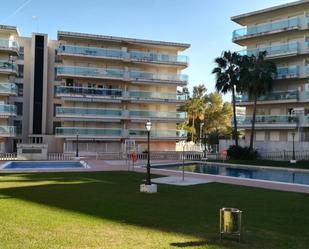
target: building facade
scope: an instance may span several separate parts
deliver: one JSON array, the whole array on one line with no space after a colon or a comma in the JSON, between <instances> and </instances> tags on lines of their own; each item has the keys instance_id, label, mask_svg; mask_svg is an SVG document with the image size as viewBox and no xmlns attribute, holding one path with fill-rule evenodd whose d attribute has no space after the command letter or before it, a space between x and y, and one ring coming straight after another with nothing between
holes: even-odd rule
<instances>
[{"instance_id":1,"label":"building facade","mask_svg":"<svg viewBox=\"0 0 309 249\"><path fill-rule=\"evenodd\" d=\"M299 1L282 5L236 16L230 18L235 22L246 27L233 31L233 42L245 48L239 53L249 55L256 55L261 51L267 51L267 59L274 61L277 66L278 74L274 82L273 91L266 95L259 98L257 104L256 130L255 141L276 142L287 142L292 141L294 136L295 141L304 142L309 141L309 1ZM246 138L249 138L252 117L253 103L251 99L244 95L238 96L237 101L238 106L246 107L246 117L240 120L238 126L245 130Z\"/></svg>"},{"instance_id":2,"label":"building facade","mask_svg":"<svg viewBox=\"0 0 309 249\"><path fill-rule=\"evenodd\" d=\"M50 40L47 34L33 33L31 37L22 37L16 27L6 26L0 26L0 76L1 152L15 151L18 143L37 143L48 144L48 152L74 152L76 148L76 141L79 140L79 149L82 154L91 154L99 152L118 152L125 149L125 143L134 144L137 150L142 151L146 149L146 143L147 135L145 125L146 120L152 121L151 140L151 150L175 150L175 142L185 138L185 133L177 129L177 124L184 121L186 114L177 111L179 105L186 100L181 88L187 85L188 77L180 72L188 66L188 58L178 53L190 47L188 44L97 35L59 31L57 40Z\"/></svg>"}]
</instances>

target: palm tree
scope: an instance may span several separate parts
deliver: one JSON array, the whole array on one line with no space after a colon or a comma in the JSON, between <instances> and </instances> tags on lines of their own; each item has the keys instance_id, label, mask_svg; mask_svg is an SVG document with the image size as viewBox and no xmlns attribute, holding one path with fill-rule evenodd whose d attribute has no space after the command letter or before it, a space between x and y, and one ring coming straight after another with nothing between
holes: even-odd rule
<instances>
[{"instance_id":1,"label":"palm tree","mask_svg":"<svg viewBox=\"0 0 309 249\"><path fill-rule=\"evenodd\" d=\"M207 91L207 89L204 84L199 84L201 85L194 86L193 89L193 97L200 98L204 98L205 94Z\"/></svg>"},{"instance_id":2,"label":"palm tree","mask_svg":"<svg viewBox=\"0 0 309 249\"><path fill-rule=\"evenodd\" d=\"M213 69L212 73L216 75L216 90L224 94L231 92L232 94L233 113L234 127L233 136L235 140L235 145L238 146L237 118L236 117L236 102L235 98L236 92L240 92L240 78L241 70L242 56L235 52L225 51L222 56L215 59L215 63L218 65Z\"/></svg>"},{"instance_id":3,"label":"palm tree","mask_svg":"<svg viewBox=\"0 0 309 249\"><path fill-rule=\"evenodd\" d=\"M277 73L277 69L276 64L271 61L265 59L267 52L260 52L257 56L252 55L251 57L246 57L248 68L247 74L243 74L241 80L244 91L248 94L249 98L253 100L254 104L253 107L252 122L251 129L250 144L249 149L253 151L253 143L255 131L256 111L257 101L259 97L268 93L272 90L273 79Z\"/></svg>"}]
</instances>

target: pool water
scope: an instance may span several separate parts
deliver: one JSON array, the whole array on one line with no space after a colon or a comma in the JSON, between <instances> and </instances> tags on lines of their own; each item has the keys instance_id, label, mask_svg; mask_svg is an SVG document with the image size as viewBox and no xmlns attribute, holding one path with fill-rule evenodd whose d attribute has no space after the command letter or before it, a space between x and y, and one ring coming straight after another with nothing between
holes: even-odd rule
<instances>
[{"instance_id":1,"label":"pool water","mask_svg":"<svg viewBox=\"0 0 309 249\"><path fill-rule=\"evenodd\" d=\"M3 169L59 169L78 168L84 168L84 166L79 162L62 162L64 161L58 162L25 162L16 161L12 162L9 162L3 165L2 168Z\"/></svg>"},{"instance_id":2,"label":"pool water","mask_svg":"<svg viewBox=\"0 0 309 249\"><path fill-rule=\"evenodd\" d=\"M274 169L258 167L234 166L227 165L205 164L198 164L194 165L184 166L185 171L190 172L206 174L215 175L243 178L273 181L288 183L309 185L309 172L304 171L295 169ZM172 170L182 170L182 166L172 166L170 167L166 166L161 168Z\"/></svg>"}]
</instances>

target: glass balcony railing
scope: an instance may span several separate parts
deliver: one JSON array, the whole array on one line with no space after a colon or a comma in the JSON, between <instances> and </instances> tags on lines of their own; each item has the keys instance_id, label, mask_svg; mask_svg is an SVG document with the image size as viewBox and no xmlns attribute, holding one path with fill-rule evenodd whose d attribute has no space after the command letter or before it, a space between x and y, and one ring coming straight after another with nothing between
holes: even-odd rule
<instances>
[{"instance_id":1,"label":"glass balcony railing","mask_svg":"<svg viewBox=\"0 0 309 249\"><path fill-rule=\"evenodd\" d=\"M0 126L0 137L11 137L16 136L16 127L14 126Z\"/></svg>"},{"instance_id":2,"label":"glass balcony railing","mask_svg":"<svg viewBox=\"0 0 309 249\"><path fill-rule=\"evenodd\" d=\"M16 107L15 105L1 104L0 105L0 117L1 115L10 116L14 116L18 113L16 111Z\"/></svg>"},{"instance_id":3,"label":"glass balcony railing","mask_svg":"<svg viewBox=\"0 0 309 249\"><path fill-rule=\"evenodd\" d=\"M186 100L186 95L174 93L164 93L156 92L138 91L129 91L129 95L131 98L135 98L140 99L138 98L147 99L158 99L173 100L177 100L182 101Z\"/></svg>"},{"instance_id":4,"label":"glass balcony railing","mask_svg":"<svg viewBox=\"0 0 309 249\"><path fill-rule=\"evenodd\" d=\"M104 116L121 117L122 115L122 110L118 109L110 109L92 108L88 108L68 107L56 107L56 116L75 116L80 117L95 116L99 117L100 116Z\"/></svg>"},{"instance_id":5,"label":"glass balcony railing","mask_svg":"<svg viewBox=\"0 0 309 249\"><path fill-rule=\"evenodd\" d=\"M143 118L166 118L181 119L185 119L186 117L186 113L184 112L167 112L153 111L135 110L130 110L129 113L130 117Z\"/></svg>"},{"instance_id":6,"label":"glass balcony railing","mask_svg":"<svg viewBox=\"0 0 309 249\"><path fill-rule=\"evenodd\" d=\"M174 63L184 63L184 64L188 63L188 57L183 55L172 55L156 53L149 53L137 51L130 51L129 54L131 59L137 60L140 61L155 62Z\"/></svg>"},{"instance_id":7,"label":"glass balcony railing","mask_svg":"<svg viewBox=\"0 0 309 249\"><path fill-rule=\"evenodd\" d=\"M298 90L295 90L291 91L283 91L271 92L270 94L266 95L264 95L258 98L258 101L270 101L283 100L298 99L299 95L299 94ZM254 101L247 96L249 95L242 95L236 97L236 102L240 103L243 102L250 102Z\"/></svg>"},{"instance_id":8,"label":"glass balcony railing","mask_svg":"<svg viewBox=\"0 0 309 249\"><path fill-rule=\"evenodd\" d=\"M161 81L161 80L166 81L183 81L187 82L188 81L188 77L187 75L179 74L164 74L154 73L142 71L130 71L130 78L138 80L140 80Z\"/></svg>"},{"instance_id":9,"label":"glass balcony railing","mask_svg":"<svg viewBox=\"0 0 309 249\"><path fill-rule=\"evenodd\" d=\"M78 135L82 137L85 136L95 136L93 137L100 136L121 136L122 134L122 129L118 129L102 128L91 128L73 127L57 127L55 132L56 136L76 136Z\"/></svg>"},{"instance_id":10,"label":"glass balcony railing","mask_svg":"<svg viewBox=\"0 0 309 249\"><path fill-rule=\"evenodd\" d=\"M13 95L17 95L18 91L17 85L13 83L0 82L0 96L1 94L4 95L2 94Z\"/></svg>"},{"instance_id":11,"label":"glass balcony railing","mask_svg":"<svg viewBox=\"0 0 309 249\"><path fill-rule=\"evenodd\" d=\"M118 58L124 58L125 56L125 52L120 49L109 49L105 48L87 47L83 46L65 45L60 45L58 49L58 54L64 53L91 56L99 57Z\"/></svg>"},{"instance_id":12,"label":"glass balcony railing","mask_svg":"<svg viewBox=\"0 0 309 249\"><path fill-rule=\"evenodd\" d=\"M289 115L257 115L256 118L256 124L297 124L298 120L299 119L295 116ZM244 119L240 119L237 121L239 125L251 125L252 123L252 116L246 116Z\"/></svg>"},{"instance_id":13,"label":"glass balcony railing","mask_svg":"<svg viewBox=\"0 0 309 249\"><path fill-rule=\"evenodd\" d=\"M65 74L66 75L88 76L92 77L111 78L117 78L121 79L124 78L124 74L125 74L124 70L116 69L99 68L85 67L84 67L62 66L64 67L57 67L57 75Z\"/></svg>"},{"instance_id":14,"label":"glass balcony railing","mask_svg":"<svg viewBox=\"0 0 309 249\"><path fill-rule=\"evenodd\" d=\"M0 61L0 71L11 72L17 73L17 66L13 63L9 61L1 60Z\"/></svg>"},{"instance_id":15,"label":"glass balcony railing","mask_svg":"<svg viewBox=\"0 0 309 249\"><path fill-rule=\"evenodd\" d=\"M57 75L71 75L91 77L104 78L114 78L123 80L124 79L141 81L145 80L150 81L171 81L188 82L188 76L181 74L164 74L154 73L142 71L125 71L121 69L100 68L84 67L65 66L61 66L57 68Z\"/></svg>"},{"instance_id":16,"label":"glass balcony railing","mask_svg":"<svg viewBox=\"0 0 309 249\"><path fill-rule=\"evenodd\" d=\"M186 136L186 132L182 130L153 130L150 132L150 136L152 137L163 138L170 138L168 137L175 138L185 138ZM138 129L129 129L129 136L138 136L147 137L147 132L146 130Z\"/></svg>"},{"instance_id":17,"label":"glass balcony railing","mask_svg":"<svg viewBox=\"0 0 309 249\"><path fill-rule=\"evenodd\" d=\"M91 47L80 46L70 45L60 45L58 49L58 54L63 54L61 53L80 55L107 58L130 59L139 61L154 62L178 63L188 63L188 57L183 55L172 55L156 53L143 52L139 51L131 51L127 52L120 49L103 48Z\"/></svg>"},{"instance_id":18,"label":"glass balcony railing","mask_svg":"<svg viewBox=\"0 0 309 249\"><path fill-rule=\"evenodd\" d=\"M278 21L270 22L249 27L236 30L233 33L233 39L235 39L247 36L260 34L265 33L282 30L295 28L300 27L301 21L300 17L293 17L291 18L290 18Z\"/></svg>"},{"instance_id":19,"label":"glass balcony railing","mask_svg":"<svg viewBox=\"0 0 309 249\"><path fill-rule=\"evenodd\" d=\"M3 49L8 50L12 50L18 52L19 48L19 46L17 42L13 40L7 39L0 39L0 50Z\"/></svg>"},{"instance_id":20,"label":"glass balcony railing","mask_svg":"<svg viewBox=\"0 0 309 249\"><path fill-rule=\"evenodd\" d=\"M289 43L276 46L267 47L263 48L255 48L251 49L243 50L238 53L241 55L245 55L249 56L253 55L256 56L261 52L265 51L267 52L267 56L272 56L284 54L296 53L299 52L300 44L297 42L293 43Z\"/></svg>"},{"instance_id":21,"label":"glass balcony railing","mask_svg":"<svg viewBox=\"0 0 309 249\"><path fill-rule=\"evenodd\" d=\"M74 95L88 95L96 97L102 96L113 97L121 97L123 93L121 89L117 89L97 88L78 87L64 86L56 86L56 94L59 95L63 94Z\"/></svg>"},{"instance_id":22,"label":"glass balcony railing","mask_svg":"<svg viewBox=\"0 0 309 249\"><path fill-rule=\"evenodd\" d=\"M277 74L276 78L283 78L298 77L300 74L300 70L299 66L288 66L290 67L285 67L277 68Z\"/></svg>"}]
</instances>

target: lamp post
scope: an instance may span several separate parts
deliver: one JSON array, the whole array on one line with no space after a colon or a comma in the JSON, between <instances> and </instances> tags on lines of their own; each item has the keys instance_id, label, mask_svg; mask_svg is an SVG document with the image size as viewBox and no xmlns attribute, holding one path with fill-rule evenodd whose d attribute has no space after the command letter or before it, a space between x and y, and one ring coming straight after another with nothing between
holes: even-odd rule
<instances>
[{"instance_id":1,"label":"lamp post","mask_svg":"<svg viewBox=\"0 0 309 249\"><path fill-rule=\"evenodd\" d=\"M147 131L147 145L148 149L147 154L148 152L147 161L147 168L146 181L146 185L151 185L150 172L150 132L152 127L152 123L148 120L145 125L145 127Z\"/></svg>"},{"instance_id":2,"label":"lamp post","mask_svg":"<svg viewBox=\"0 0 309 249\"><path fill-rule=\"evenodd\" d=\"M292 138L293 146L292 157L292 161L291 159L290 163L296 163L295 150L295 132L292 132Z\"/></svg>"},{"instance_id":3,"label":"lamp post","mask_svg":"<svg viewBox=\"0 0 309 249\"><path fill-rule=\"evenodd\" d=\"M79 134L77 129L76 131L76 158L80 157L79 156Z\"/></svg>"}]
</instances>

